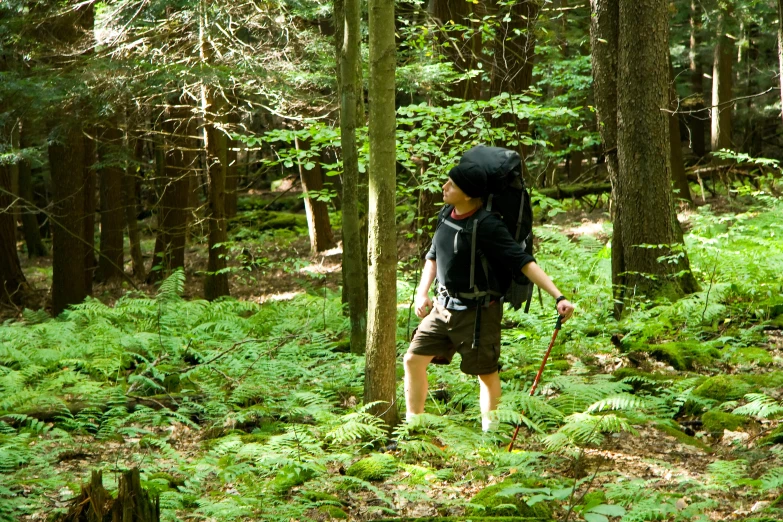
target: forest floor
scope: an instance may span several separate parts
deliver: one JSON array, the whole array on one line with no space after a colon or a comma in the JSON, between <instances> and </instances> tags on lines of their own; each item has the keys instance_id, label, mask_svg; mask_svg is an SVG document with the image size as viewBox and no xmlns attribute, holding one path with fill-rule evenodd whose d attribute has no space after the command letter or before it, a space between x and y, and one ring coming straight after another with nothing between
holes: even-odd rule
<instances>
[{"instance_id":1,"label":"forest floor","mask_svg":"<svg viewBox=\"0 0 783 522\"><path fill-rule=\"evenodd\" d=\"M548 456L548 445L523 429L515 451L507 458L501 454L510 434L511 424L502 424L501 432L478 440L463 462L458 454L445 463L436 455L390 451L405 462L390 479L337 495L339 510L324 509L330 502L312 504L304 519L325 520L345 515L352 520L370 520L386 516L407 517L466 516L465 502L490 485L504 483L527 466L546 479L579 480L569 500L553 510L555 519L593 520L586 500L591 492L601 492L599 503L625 504L627 512L623 520L748 520L773 510L770 520L779 518L783 480L783 445L761 445L769 434L779 432L780 421L760 418L708 434L698 412L677 414L675 425L682 431L668 429L653 421L635 421L633 429L608 432L598 443L582 445L579 451ZM728 361L727 356L682 368L654 351L622 348L619 338L599 334L598 349L585 350L583 329L567 335L562 342L578 348L559 355L565 362L559 374L568 379L590 379L616 374L623 369L637 391L658 379L675 384L691 378L692 386L679 390L681 404L687 403L690 392L707 377L721 374L783 376L783 330L768 327L752 346L769 353L768 361ZM238 268L230 277L231 295L238 300L258 304L289 301L302 294L334 298L341 285L340 247L322 255L310 256L308 236L299 232L279 235L276 241L257 241L250 246L254 259L264 259L247 270ZM148 435L126 435L97 441L93 434L74 434L65 447L48 446L59 455L50 470L57 476L84 477L87 470L98 468L122 469L160 459L160 447L139 445ZM183 422L175 421L143 428L163 439L173 453L155 464L159 468L167 460L173 468L203 458L215 447L214 430L202 430ZM559 215L548 225L576 245L590 241L606 243L606 215L601 209L591 212L573 211ZM206 246L189 245L186 255L184 298L190 301L202 297L200 273L206 268ZM23 260L23 270L46 307L51 280L51 259ZM131 290L129 283L95 286L92 295L110 307ZM47 493L48 509L65 509L77 485L69 480L69 485ZM472 385L464 380L455 385L446 372L459 373L453 366L433 373L438 386L454 386L453 396ZM468 451L443 436L432 436L425 425L422 436L444 451ZM431 413L451 412L449 418L460 419L458 403L427 404ZM146 262L150 262L153 236L148 225L142 243ZM542 396L551 398L564 393L565 383L542 388ZM228 495L240 488L238 480L227 478L218 489ZM196 517L202 520L235 519L214 509ZM783 400L783 379L775 387L762 390L777 401ZM328 465L327 474L342 475L351 459L340 458L346 463ZM45 509L23 515L22 520L46 520L49 512ZM298 483L289 491L288 503L306 493ZM157 287L137 282L141 294L155 296ZM735 211L725 201L710 201L713 210ZM400 242L401 257L410 257L415 248L407 242ZM652 502L649 518L644 518L644 495ZM349 393L341 400L349 406L361 400ZM686 229L691 229L690 214L680 216ZM448 480L433 478L439 471L449 470ZM32 485L23 487L24 495L33 495L36 488ZM548 335L540 332L534 339L542 345ZM487 508L485 513L499 515L507 512ZM6 317L19 316L19 311L5 310ZM187 508L175 512L189 519ZM504 386L512 384L513 367ZM503 336L525 325L521 321ZM726 464L740 461L742 470ZM724 412L737 404L723 403ZM539 495L549 495L540 483ZM239 516L241 520L267 519ZM569 504L582 514L568 511ZM706 408L717 406L707 399ZM544 376L557 379L558 372Z\"/></svg>"}]
</instances>

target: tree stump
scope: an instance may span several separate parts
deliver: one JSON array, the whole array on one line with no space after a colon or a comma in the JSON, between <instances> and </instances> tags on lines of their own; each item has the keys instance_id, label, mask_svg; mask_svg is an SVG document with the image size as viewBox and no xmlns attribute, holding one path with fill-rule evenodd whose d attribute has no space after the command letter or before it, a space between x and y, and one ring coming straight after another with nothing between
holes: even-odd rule
<instances>
[{"instance_id":1,"label":"tree stump","mask_svg":"<svg viewBox=\"0 0 783 522\"><path fill-rule=\"evenodd\" d=\"M72 505L67 514L60 518L58 522L160 522L160 516L159 497L152 499L148 493L141 488L139 469L135 468L123 473L120 479L117 498L113 500L110 494L102 485L102 472L93 470L90 482L82 487L81 494L72 501Z\"/></svg>"}]
</instances>

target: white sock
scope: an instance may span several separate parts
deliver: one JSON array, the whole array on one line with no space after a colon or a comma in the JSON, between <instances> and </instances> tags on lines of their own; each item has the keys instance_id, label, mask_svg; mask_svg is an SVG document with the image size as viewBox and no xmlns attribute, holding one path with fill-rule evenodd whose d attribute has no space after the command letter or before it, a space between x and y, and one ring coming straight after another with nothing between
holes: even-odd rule
<instances>
[{"instance_id":1,"label":"white sock","mask_svg":"<svg viewBox=\"0 0 783 522\"><path fill-rule=\"evenodd\" d=\"M415 419L421 414L417 414L410 412L406 412L406 423L410 424L411 423L415 421Z\"/></svg>"},{"instance_id":2,"label":"white sock","mask_svg":"<svg viewBox=\"0 0 783 522\"><path fill-rule=\"evenodd\" d=\"M498 420L493 418L489 413L482 413L482 431L486 432L497 431L499 424Z\"/></svg>"}]
</instances>

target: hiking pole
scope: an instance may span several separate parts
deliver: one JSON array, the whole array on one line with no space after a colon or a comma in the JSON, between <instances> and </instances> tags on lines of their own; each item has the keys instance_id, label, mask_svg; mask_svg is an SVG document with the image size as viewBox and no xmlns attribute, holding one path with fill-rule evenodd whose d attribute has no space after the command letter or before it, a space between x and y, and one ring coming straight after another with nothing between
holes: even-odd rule
<instances>
[{"instance_id":1,"label":"hiking pole","mask_svg":"<svg viewBox=\"0 0 783 522\"><path fill-rule=\"evenodd\" d=\"M532 397L538 385L547 361L560 329L561 329L563 316L558 315L558 317L552 337L547 350L544 356L537 374L535 378L529 394ZM517 423L516 427L511 440L508 446L508 452L511 452L519 431L521 423Z\"/></svg>"}]
</instances>

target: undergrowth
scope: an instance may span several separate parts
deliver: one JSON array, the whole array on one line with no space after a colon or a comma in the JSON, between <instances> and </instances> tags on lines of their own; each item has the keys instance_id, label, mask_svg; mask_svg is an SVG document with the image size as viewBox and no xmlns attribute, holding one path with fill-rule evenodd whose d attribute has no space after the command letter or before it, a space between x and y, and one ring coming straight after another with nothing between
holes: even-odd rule
<instances>
[{"instance_id":1,"label":"undergrowth","mask_svg":"<svg viewBox=\"0 0 783 522\"><path fill-rule=\"evenodd\" d=\"M477 383L452 367L432 367L427 414L388 433L362 402L364 358L343 352L348 325L338 293L301 294L289 301L258 304L227 299L211 303L181 298L185 278L180 271L165 281L154 298L128 294L111 307L91 298L54 319L39 311L24 311L23 320L0 326L0 521L61 513L93 467L102 468L111 488L120 471L139 466L144 486L160 496L163 520L321 520L343 514L357 520L408 515L412 506L425 505L432 516L492 511L464 492L507 481L503 494L532 506L544 502L556 520L702 520L711 512L745 513L749 505L762 501L759 511L778 516L783 474L782 452L741 437L719 451L698 480L681 473L676 479L638 475L612 464L596 465L594 452L623 440L639 440L660 425L675 431L696 425L702 413L719 410L737 415L766 433L774 430L783 411L776 374L783 364L776 354L762 367L734 355L738 349L766 347L763 327L783 312L779 274L783 272L782 205L774 199L747 196L741 213L721 216L705 206L689 217L688 254L702 290L677 302L632 301L622 322L611 317L610 246L593 237L569 238L554 226L537 226L537 259L578 306L577 314L563 327L536 396L527 395L556 321L548 296L527 314L508 310L504 318L502 365L504 396L496 417L503 428L493 435L480 432ZM647 346L709 342L716 354L699 373L681 373L655 357L659 350L625 352L631 342ZM722 400L696 392L711 374L758 372L748 378L738 399ZM404 354L410 329L411 276L401 273L398 289L398 351ZM515 424L523 425L516 452L506 452L507 437ZM719 500L729 490L742 492L728 507ZM700 441L719 447L710 433L699 432ZM652 467L672 468L666 460L648 461ZM404 404L400 382L396 404Z\"/></svg>"}]
</instances>

